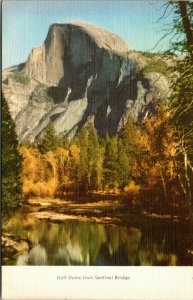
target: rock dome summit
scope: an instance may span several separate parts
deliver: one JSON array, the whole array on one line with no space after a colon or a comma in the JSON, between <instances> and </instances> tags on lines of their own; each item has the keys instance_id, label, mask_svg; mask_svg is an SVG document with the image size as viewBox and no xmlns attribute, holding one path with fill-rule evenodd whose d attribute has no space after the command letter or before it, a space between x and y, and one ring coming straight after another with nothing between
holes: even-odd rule
<instances>
[{"instance_id":1,"label":"rock dome summit","mask_svg":"<svg viewBox=\"0 0 193 300\"><path fill-rule=\"evenodd\" d=\"M93 122L99 134L102 135L106 133L113 134L120 131L129 115L137 121L151 109L153 103L165 97L169 91L168 79L158 72L142 73L143 69L148 63L148 59L141 54L137 53L130 48L125 41L115 34L97 26L83 22L78 21L70 23L50 25L46 39L41 46L32 49L26 62L17 66L3 70L3 91L8 102L12 116L16 124L17 133L20 141L28 140L34 142L42 137L49 121L53 122L56 132L61 136L72 137L78 132L82 125Z\"/></svg>"}]
</instances>

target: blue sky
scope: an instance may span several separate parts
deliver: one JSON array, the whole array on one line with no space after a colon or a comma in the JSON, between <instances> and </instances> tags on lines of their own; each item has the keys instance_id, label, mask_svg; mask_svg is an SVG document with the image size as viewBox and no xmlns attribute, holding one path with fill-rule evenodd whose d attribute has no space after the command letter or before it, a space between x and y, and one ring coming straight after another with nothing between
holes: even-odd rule
<instances>
[{"instance_id":1,"label":"blue sky","mask_svg":"<svg viewBox=\"0 0 193 300\"><path fill-rule=\"evenodd\" d=\"M80 20L95 24L105 28L119 35L135 50L147 51L153 48L163 34L162 26L161 22L155 23L162 14L164 9L163 5L165 1L144 1L132 1L108 0L104 1L100 0L94 1L84 0L72 1L56 1L52 0L48 1L42 0L37 1L33 0L26 1L18 0L4 0L3 5L3 19L2 24L3 28L2 41L3 42L2 57L3 68L8 67L26 61L31 49L43 43L47 34L49 26L53 23L63 23L76 20ZM166 38L155 50L162 51L168 47L168 42Z\"/></svg>"}]
</instances>

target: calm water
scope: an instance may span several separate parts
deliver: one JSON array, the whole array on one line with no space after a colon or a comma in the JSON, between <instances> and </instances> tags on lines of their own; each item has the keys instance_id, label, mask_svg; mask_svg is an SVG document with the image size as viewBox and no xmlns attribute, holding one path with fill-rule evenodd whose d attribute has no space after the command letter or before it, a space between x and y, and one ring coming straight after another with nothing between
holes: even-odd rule
<instances>
[{"instance_id":1,"label":"calm water","mask_svg":"<svg viewBox=\"0 0 193 300\"><path fill-rule=\"evenodd\" d=\"M157 266L164 265L192 265L192 259L187 254L187 249L186 240L183 235L173 229L173 233L169 228L168 225L156 227L156 224L150 224L148 232L143 232L139 229L119 226L114 226L92 223L87 223L75 221L67 221L59 224L43 221L39 221L19 215L15 215L15 221L12 230L13 234L22 238L26 238L32 242L32 246L30 250L22 253L21 252L14 256L12 255L5 259L6 254L3 255L5 260L4 264L11 265L92 265L103 266L107 265L111 266L116 265L134 266L139 265Z\"/></svg>"}]
</instances>

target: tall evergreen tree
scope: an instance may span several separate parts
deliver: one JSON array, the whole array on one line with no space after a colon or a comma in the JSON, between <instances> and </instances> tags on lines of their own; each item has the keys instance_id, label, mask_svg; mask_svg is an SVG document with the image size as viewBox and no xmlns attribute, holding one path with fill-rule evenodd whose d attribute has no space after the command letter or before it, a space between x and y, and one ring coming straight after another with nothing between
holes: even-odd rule
<instances>
[{"instance_id":1,"label":"tall evergreen tree","mask_svg":"<svg viewBox=\"0 0 193 300\"><path fill-rule=\"evenodd\" d=\"M80 161L78 173L79 181L79 186L81 191L86 191L88 188L88 148L88 134L87 129L83 126L81 129L77 138L77 143L80 150Z\"/></svg>"},{"instance_id":2,"label":"tall evergreen tree","mask_svg":"<svg viewBox=\"0 0 193 300\"><path fill-rule=\"evenodd\" d=\"M118 164L118 175L119 187L122 189L127 185L132 176L132 170L133 172L129 158L126 153L126 151L124 147L122 139L119 139L118 142L118 158L117 156Z\"/></svg>"},{"instance_id":3,"label":"tall evergreen tree","mask_svg":"<svg viewBox=\"0 0 193 300\"><path fill-rule=\"evenodd\" d=\"M72 144L69 149L69 153L66 165L66 169L65 170L70 181L72 185L71 186L78 192L80 192L82 187L80 185L80 175L79 171L81 166L80 161L80 149L76 144Z\"/></svg>"},{"instance_id":4,"label":"tall evergreen tree","mask_svg":"<svg viewBox=\"0 0 193 300\"><path fill-rule=\"evenodd\" d=\"M21 193L21 164L22 160L19 152L18 145L17 137L14 123L11 116L7 103L3 94L2 96L2 169L1 167L2 175L2 209L3 215L10 214L11 210L18 206L19 201Z\"/></svg>"},{"instance_id":5,"label":"tall evergreen tree","mask_svg":"<svg viewBox=\"0 0 193 300\"><path fill-rule=\"evenodd\" d=\"M56 150L60 143L60 141L56 133L53 123L50 121L48 124L46 131L43 138L38 146L39 150L43 153L47 153L45 152Z\"/></svg>"},{"instance_id":6,"label":"tall evergreen tree","mask_svg":"<svg viewBox=\"0 0 193 300\"><path fill-rule=\"evenodd\" d=\"M126 154L129 159L129 163L133 171L134 171L136 163L137 161L138 163L141 158L142 154L142 149L140 144L140 140L139 133L135 124L134 125L134 121L129 117L125 126L122 137L123 142L123 146L125 150Z\"/></svg>"},{"instance_id":7,"label":"tall evergreen tree","mask_svg":"<svg viewBox=\"0 0 193 300\"><path fill-rule=\"evenodd\" d=\"M88 131L88 171L89 183L89 187L92 189L98 189L101 187L102 179L102 158L103 160L102 154L102 150L99 143L99 138L96 130L93 124L90 124Z\"/></svg>"},{"instance_id":8,"label":"tall evergreen tree","mask_svg":"<svg viewBox=\"0 0 193 300\"><path fill-rule=\"evenodd\" d=\"M104 187L111 188L117 187L118 185L119 180L118 167L119 169L118 162L118 139L117 135L111 138L107 135L106 135L105 139L106 143L105 150L103 166L103 183Z\"/></svg>"}]
</instances>

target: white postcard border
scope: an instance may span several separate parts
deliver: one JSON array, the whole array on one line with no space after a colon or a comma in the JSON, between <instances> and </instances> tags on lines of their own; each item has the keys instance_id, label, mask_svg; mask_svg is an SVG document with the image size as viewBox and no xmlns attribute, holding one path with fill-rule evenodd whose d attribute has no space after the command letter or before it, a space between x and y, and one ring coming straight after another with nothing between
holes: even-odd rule
<instances>
[{"instance_id":1,"label":"white postcard border","mask_svg":"<svg viewBox=\"0 0 193 300\"><path fill-rule=\"evenodd\" d=\"M145 299L152 300L156 299L165 300L193 300L193 267L84 267L60 266L55 267L45 266L2 266L2 299L57 299L80 299L84 300L91 299L100 299L111 300L118 299L122 300L127 299Z\"/></svg>"}]
</instances>

